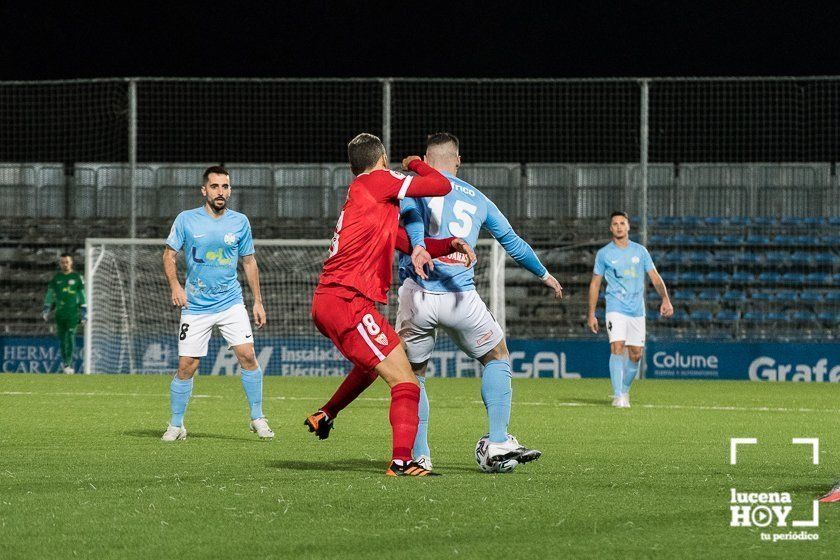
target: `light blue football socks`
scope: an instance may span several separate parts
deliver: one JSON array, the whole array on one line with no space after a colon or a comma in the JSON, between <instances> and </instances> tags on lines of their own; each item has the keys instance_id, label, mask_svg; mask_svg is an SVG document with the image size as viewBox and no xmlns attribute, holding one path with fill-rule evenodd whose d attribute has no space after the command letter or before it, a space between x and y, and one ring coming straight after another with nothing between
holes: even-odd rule
<instances>
[{"instance_id":1,"label":"light blue football socks","mask_svg":"<svg viewBox=\"0 0 840 560\"><path fill-rule=\"evenodd\" d=\"M511 365L509 361L494 360L487 363L483 371L482 378L481 394L488 413L489 427L489 440L494 443L501 443L507 441L507 430L510 418L512 397L511 372Z\"/></svg>"},{"instance_id":2,"label":"light blue football socks","mask_svg":"<svg viewBox=\"0 0 840 560\"><path fill-rule=\"evenodd\" d=\"M250 407L250 414L252 421L263 417L262 402L263 373L259 365L256 370L251 371L241 368L241 379L243 388Z\"/></svg>"},{"instance_id":3,"label":"light blue football socks","mask_svg":"<svg viewBox=\"0 0 840 560\"><path fill-rule=\"evenodd\" d=\"M178 427L183 426L183 420L193 387L193 378L186 380L180 380L177 375L173 377L170 386L170 406L172 414L170 422L170 425Z\"/></svg>"},{"instance_id":4,"label":"light blue football socks","mask_svg":"<svg viewBox=\"0 0 840 560\"><path fill-rule=\"evenodd\" d=\"M609 360L609 367L611 383L613 391L613 396L617 397L621 395L623 391L624 371L624 356L622 355L611 354Z\"/></svg>"},{"instance_id":5,"label":"light blue football socks","mask_svg":"<svg viewBox=\"0 0 840 560\"><path fill-rule=\"evenodd\" d=\"M420 396L418 412L418 416L419 420L417 434L414 443L412 452L415 459L423 455L430 456L431 452L429 447L428 440L429 402L425 387L426 377L417 375L417 379L420 387Z\"/></svg>"},{"instance_id":6,"label":"light blue football socks","mask_svg":"<svg viewBox=\"0 0 840 560\"><path fill-rule=\"evenodd\" d=\"M628 358L626 361L625 366L623 378L623 384L622 389L623 393L628 393L630 389L631 385L637 374L640 366L640 362L634 362Z\"/></svg>"}]
</instances>

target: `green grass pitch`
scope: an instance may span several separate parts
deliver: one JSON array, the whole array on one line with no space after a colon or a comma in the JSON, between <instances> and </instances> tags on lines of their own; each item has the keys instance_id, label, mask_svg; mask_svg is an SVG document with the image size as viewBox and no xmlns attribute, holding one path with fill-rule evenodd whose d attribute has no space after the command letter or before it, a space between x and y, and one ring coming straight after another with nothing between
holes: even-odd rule
<instances>
[{"instance_id":1,"label":"green grass pitch","mask_svg":"<svg viewBox=\"0 0 840 560\"><path fill-rule=\"evenodd\" d=\"M318 441L302 427L303 419L328 397L340 380L319 378L266 378L265 409L277 438L263 443L247 431L246 406L239 379L198 377L186 418L188 440L168 445L159 440L168 419L168 378L161 376L66 376L0 375L0 558L314 558L556 558L573 557L784 558L837 557L840 504L821 504L817 541L766 542L760 533L782 533L793 529L730 528L730 490L792 493L795 518L809 518L810 503L840 477L840 416L835 385L771 384L740 382L642 381L635 383L631 410L608 407L609 380L515 380L511 430L524 444L541 449L544 457L509 474L487 475L476 470L473 446L487 428L477 379L432 379L427 383L432 404L431 433L435 468L445 476L432 479L396 479L384 477L390 443L386 392L381 381L339 417L329 440ZM756 437L760 444L740 448L737 465L729 465L729 437ZM819 466L811 463L811 447L790 444L793 437L820 438Z\"/></svg>"}]
</instances>

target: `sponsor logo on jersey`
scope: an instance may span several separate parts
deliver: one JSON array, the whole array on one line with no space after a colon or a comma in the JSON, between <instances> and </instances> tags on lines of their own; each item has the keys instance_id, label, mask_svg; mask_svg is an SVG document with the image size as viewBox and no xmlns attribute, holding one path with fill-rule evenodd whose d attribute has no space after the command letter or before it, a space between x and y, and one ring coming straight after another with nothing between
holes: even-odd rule
<instances>
[{"instance_id":1,"label":"sponsor logo on jersey","mask_svg":"<svg viewBox=\"0 0 840 560\"><path fill-rule=\"evenodd\" d=\"M451 181L452 188L470 196L475 197L476 195L475 191L459 184L452 182Z\"/></svg>"},{"instance_id":2,"label":"sponsor logo on jersey","mask_svg":"<svg viewBox=\"0 0 840 560\"><path fill-rule=\"evenodd\" d=\"M388 344L388 340L386 335L384 334L386 333L380 333L379 335L375 337L376 342L383 346L384 346Z\"/></svg>"},{"instance_id":3,"label":"sponsor logo on jersey","mask_svg":"<svg viewBox=\"0 0 840 560\"><path fill-rule=\"evenodd\" d=\"M465 265L467 262L467 255L458 252L454 252L445 256L434 259L439 262L445 264L452 264Z\"/></svg>"}]
</instances>

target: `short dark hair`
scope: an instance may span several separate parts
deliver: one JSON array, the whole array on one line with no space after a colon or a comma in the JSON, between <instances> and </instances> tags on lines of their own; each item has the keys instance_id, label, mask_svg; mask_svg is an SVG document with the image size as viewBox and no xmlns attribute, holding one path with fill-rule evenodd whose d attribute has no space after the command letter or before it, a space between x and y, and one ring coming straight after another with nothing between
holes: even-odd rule
<instances>
[{"instance_id":1,"label":"short dark hair","mask_svg":"<svg viewBox=\"0 0 840 560\"><path fill-rule=\"evenodd\" d=\"M377 136L367 133L361 133L352 139L348 144L348 157L353 175L357 175L374 166L379 159L385 154L385 148L383 143Z\"/></svg>"},{"instance_id":2,"label":"short dark hair","mask_svg":"<svg viewBox=\"0 0 840 560\"><path fill-rule=\"evenodd\" d=\"M74 256L72 253L68 252L63 252L60 256L60 258L66 258L64 257L74 258Z\"/></svg>"},{"instance_id":3,"label":"short dark hair","mask_svg":"<svg viewBox=\"0 0 840 560\"><path fill-rule=\"evenodd\" d=\"M204 172L203 175L203 183L201 184L206 184L209 179L209 174L221 174L225 175L229 177L230 175L226 168L220 165L209 166Z\"/></svg>"},{"instance_id":4,"label":"short dark hair","mask_svg":"<svg viewBox=\"0 0 840 560\"><path fill-rule=\"evenodd\" d=\"M453 143L458 150L459 148L459 141L457 137L450 133L446 132L438 132L436 133L428 134L426 144L427 149L432 146Z\"/></svg>"},{"instance_id":5,"label":"short dark hair","mask_svg":"<svg viewBox=\"0 0 840 560\"><path fill-rule=\"evenodd\" d=\"M630 220L630 219L627 213L623 211L613 211L610 216L610 222L611 224L613 218L619 216L624 217L628 222L629 224Z\"/></svg>"}]
</instances>

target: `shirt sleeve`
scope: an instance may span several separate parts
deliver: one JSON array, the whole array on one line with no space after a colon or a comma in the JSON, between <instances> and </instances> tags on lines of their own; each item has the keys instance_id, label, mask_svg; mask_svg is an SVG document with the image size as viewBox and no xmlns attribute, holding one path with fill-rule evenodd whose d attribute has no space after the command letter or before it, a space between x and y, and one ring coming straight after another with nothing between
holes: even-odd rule
<instances>
[{"instance_id":1,"label":"shirt sleeve","mask_svg":"<svg viewBox=\"0 0 840 560\"><path fill-rule=\"evenodd\" d=\"M80 288L77 292L77 301L78 305L82 306L86 306L86 293L83 276L81 274L77 274L77 278Z\"/></svg>"},{"instance_id":2,"label":"shirt sleeve","mask_svg":"<svg viewBox=\"0 0 840 560\"><path fill-rule=\"evenodd\" d=\"M593 273L600 276L604 276L606 269L606 264L604 255L602 250L599 250L596 256Z\"/></svg>"},{"instance_id":3,"label":"shirt sleeve","mask_svg":"<svg viewBox=\"0 0 840 560\"><path fill-rule=\"evenodd\" d=\"M503 237L496 238L509 255L521 266L539 278L547 278L547 270L528 243L518 236L512 228Z\"/></svg>"},{"instance_id":4,"label":"shirt sleeve","mask_svg":"<svg viewBox=\"0 0 840 560\"><path fill-rule=\"evenodd\" d=\"M400 201L401 213L401 217L405 229L412 247L419 246L425 247L424 237L425 229L424 222L416 199L412 198L406 198Z\"/></svg>"},{"instance_id":5,"label":"shirt sleeve","mask_svg":"<svg viewBox=\"0 0 840 560\"><path fill-rule=\"evenodd\" d=\"M52 307L55 301L55 295L54 282L55 278L50 280L50 281L47 287L44 303L44 307Z\"/></svg>"},{"instance_id":6,"label":"shirt sleeve","mask_svg":"<svg viewBox=\"0 0 840 560\"><path fill-rule=\"evenodd\" d=\"M182 214L179 214L176 218L171 228L169 235L166 240L166 244L174 250L176 251L180 251L184 244L185 236Z\"/></svg>"},{"instance_id":7,"label":"shirt sleeve","mask_svg":"<svg viewBox=\"0 0 840 560\"><path fill-rule=\"evenodd\" d=\"M238 250L239 256L247 256L255 253L254 245L252 236L252 232L249 220L245 218L243 230L240 236L238 244Z\"/></svg>"},{"instance_id":8,"label":"shirt sleeve","mask_svg":"<svg viewBox=\"0 0 840 560\"><path fill-rule=\"evenodd\" d=\"M648 272L655 269L655 266L652 260L652 258L648 250L643 246L643 255L642 259L643 259L644 272Z\"/></svg>"},{"instance_id":9,"label":"shirt sleeve","mask_svg":"<svg viewBox=\"0 0 840 560\"><path fill-rule=\"evenodd\" d=\"M484 226L492 236L498 240L505 236L510 231L513 229L507 218L504 215L493 202L485 197L485 200L487 208L487 213Z\"/></svg>"}]
</instances>

